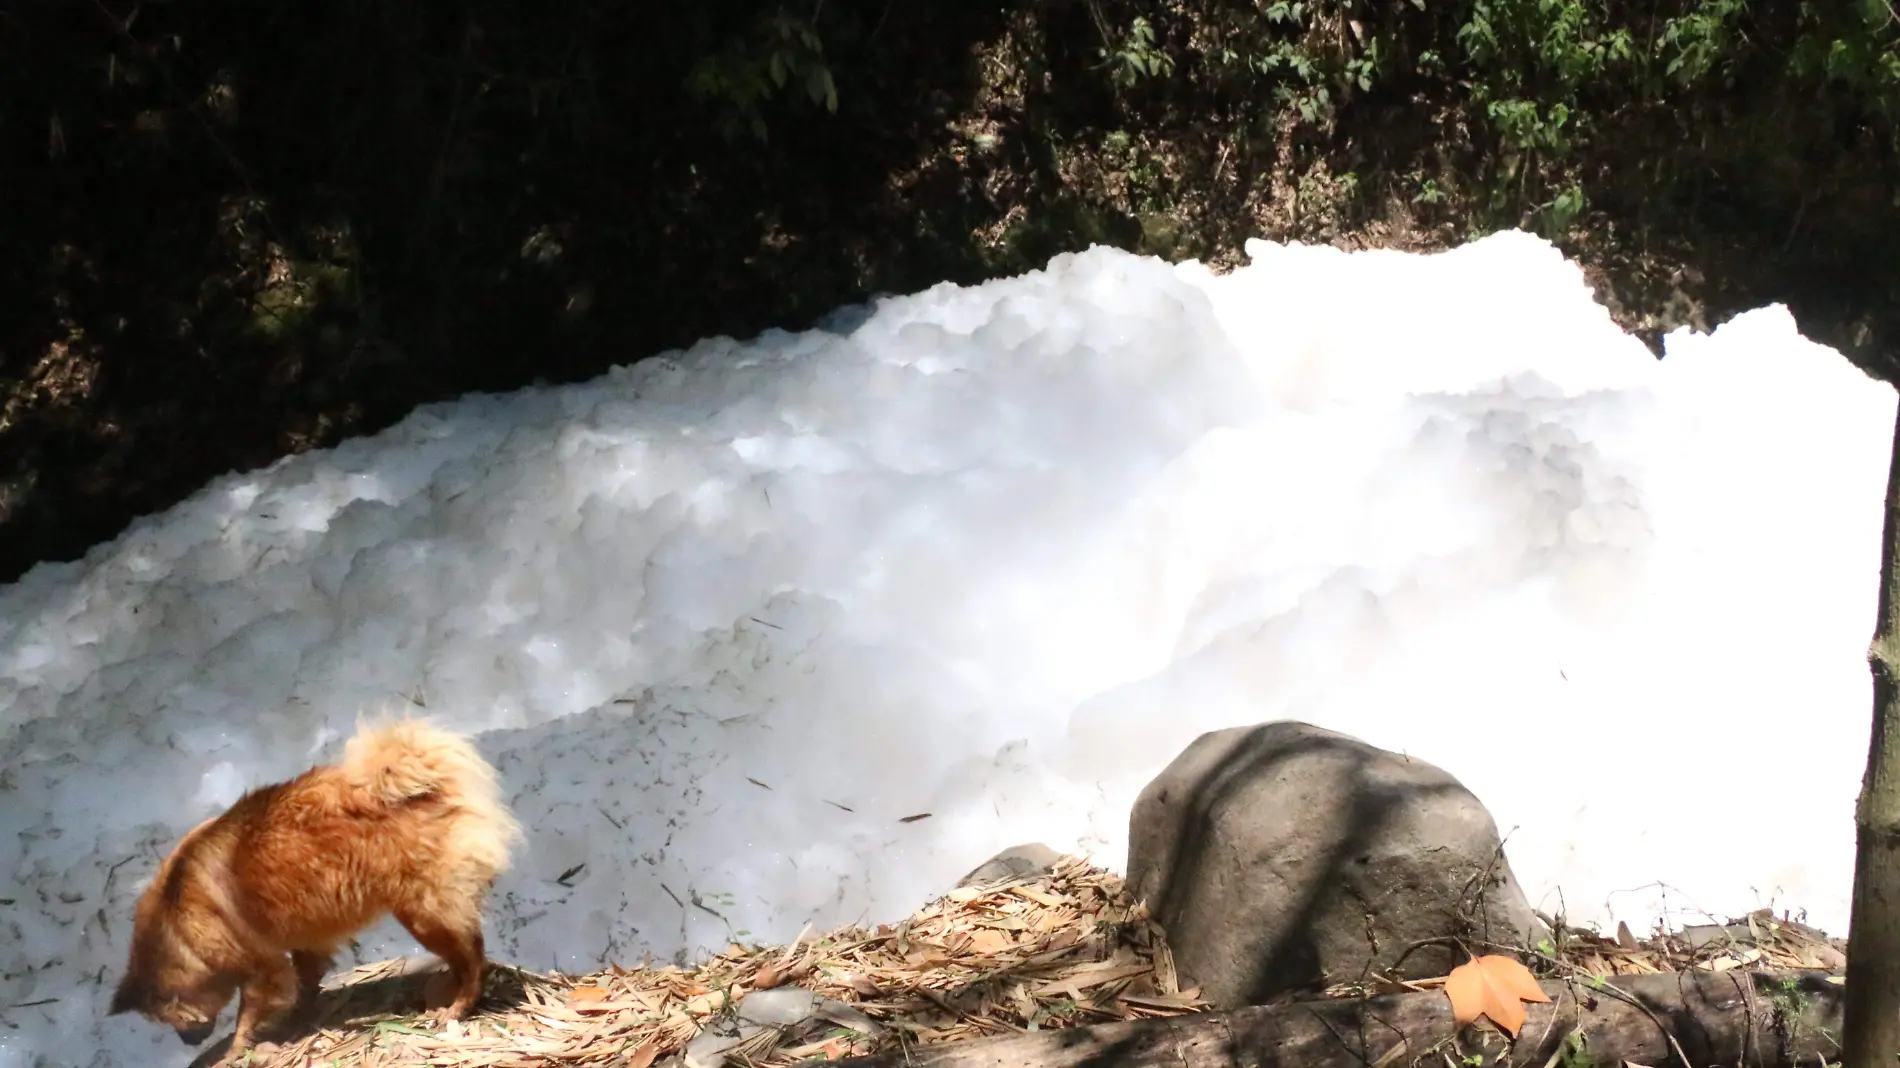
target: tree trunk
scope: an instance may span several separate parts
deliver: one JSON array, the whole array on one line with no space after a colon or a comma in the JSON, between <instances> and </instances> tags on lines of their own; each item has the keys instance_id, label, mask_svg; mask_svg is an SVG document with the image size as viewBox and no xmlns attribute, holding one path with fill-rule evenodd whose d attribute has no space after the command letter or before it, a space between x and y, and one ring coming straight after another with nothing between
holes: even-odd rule
<instances>
[{"instance_id":1,"label":"tree trunk","mask_svg":"<svg viewBox=\"0 0 1900 1068\"><path fill-rule=\"evenodd\" d=\"M1849 939L1842 1068L1893 1068L1900 1053L1900 613L1900 481L1900 420L1897 416L1886 503L1877 626L1869 657L1874 685L1873 724L1866 771L1857 809L1857 851Z\"/></svg>"},{"instance_id":2,"label":"tree trunk","mask_svg":"<svg viewBox=\"0 0 1900 1068\"><path fill-rule=\"evenodd\" d=\"M903 1049L833 1063L829 1068L1408 1068L1478 1063L1494 1068L1550 1068L1554 1065L1616 1065L1628 1062L1671 1068L1732 1068L1815 1068L1836 1055L1844 989L1821 971L1752 972L1735 969L1618 977L1613 991L1582 982L1542 982L1551 1004L1530 1004L1516 1043L1481 1025L1457 1029L1447 995L1437 990L1360 999L1321 1000L1037 1032Z\"/></svg>"}]
</instances>

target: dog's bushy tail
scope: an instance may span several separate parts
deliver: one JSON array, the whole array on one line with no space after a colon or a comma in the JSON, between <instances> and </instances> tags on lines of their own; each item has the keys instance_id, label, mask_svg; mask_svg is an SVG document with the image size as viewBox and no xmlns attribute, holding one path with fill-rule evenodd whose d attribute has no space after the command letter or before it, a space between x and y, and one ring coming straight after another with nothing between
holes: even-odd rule
<instances>
[{"instance_id":1,"label":"dog's bushy tail","mask_svg":"<svg viewBox=\"0 0 1900 1068\"><path fill-rule=\"evenodd\" d=\"M339 766L346 778L376 802L393 806L432 796L459 810L450 834L447 850L469 866L471 876L487 880L508 867L512 846L522 839L521 829L502 798L497 775L466 738L417 718L362 724L347 745Z\"/></svg>"}]
</instances>

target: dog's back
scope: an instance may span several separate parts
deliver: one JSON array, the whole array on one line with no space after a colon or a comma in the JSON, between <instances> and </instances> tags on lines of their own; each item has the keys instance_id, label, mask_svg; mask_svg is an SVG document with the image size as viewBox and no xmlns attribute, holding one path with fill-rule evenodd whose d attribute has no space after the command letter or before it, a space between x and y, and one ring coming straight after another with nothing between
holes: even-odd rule
<instances>
[{"instance_id":1,"label":"dog's back","mask_svg":"<svg viewBox=\"0 0 1900 1068\"><path fill-rule=\"evenodd\" d=\"M243 908L267 936L288 948L318 948L318 943L334 944L388 911L439 911L451 902L479 896L506 865L521 831L502 800L494 772L466 739L420 721L406 720L363 729L348 743L341 761L247 796L229 812L234 840L228 871Z\"/></svg>"}]
</instances>

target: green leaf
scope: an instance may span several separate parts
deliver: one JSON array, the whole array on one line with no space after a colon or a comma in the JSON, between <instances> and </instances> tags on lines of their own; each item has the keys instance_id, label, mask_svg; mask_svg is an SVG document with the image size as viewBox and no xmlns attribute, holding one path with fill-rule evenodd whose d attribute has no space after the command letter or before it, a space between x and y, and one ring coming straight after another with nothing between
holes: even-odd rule
<instances>
[{"instance_id":1,"label":"green leaf","mask_svg":"<svg viewBox=\"0 0 1900 1068\"><path fill-rule=\"evenodd\" d=\"M435 1032L397 1023L395 1021L385 1020L374 1025L373 1029L376 1034L395 1033L418 1036L435 1037Z\"/></svg>"}]
</instances>

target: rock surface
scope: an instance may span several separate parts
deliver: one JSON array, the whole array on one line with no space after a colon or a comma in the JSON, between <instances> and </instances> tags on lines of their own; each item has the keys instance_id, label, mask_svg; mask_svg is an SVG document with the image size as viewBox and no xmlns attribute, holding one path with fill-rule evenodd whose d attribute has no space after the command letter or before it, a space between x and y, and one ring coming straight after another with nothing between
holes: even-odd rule
<instances>
[{"instance_id":1,"label":"rock surface","mask_svg":"<svg viewBox=\"0 0 1900 1068\"><path fill-rule=\"evenodd\" d=\"M956 884L958 888L984 885L1009 879L1033 876L1048 871L1061 858L1061 854L1043 843L1025 843L1010 847L998 853L966 875Z\"/></svg>"},{"instance_id":2,"label":"rock surface","mask_svg":"<svg viewBox=\"0 0 1900 1068\"><path fill-rule=\"evenodd\" d=\"M1351 980L1393 965L1419 940L1457 936L1522 946L1539 927L1505 859L1494 820L1474 795L1443 769L1307 723L1283 721L1211 732L1198 738L1141 792L1131 813L1128 884L1166 931L1183 988L1198 983L1209 1001L1224 1008L1260 1003L1278 995ZM1398 974L1414 979L1442 975L1465 958L1452 947L1431 946L1405 955Z\"/></svg>"},{"instance_id":3,"label":"rock surface","mask_svg":"<svg viewBox=\"0 0 1900 1068\"><path fill-rule=\"evenodd\" d=\"M809 1039L813 1024L823 1020L875 1037L882 1033L882 1026L859 1009L798 986L783 986L746 993L733 1012L716 1014L707 1018L702 1028L679 1055L662 1064L677 1064L677 1068L723 1068L745 1047L767 1031L776 1030L778 1044L793 1039Z\"/></svg>"},{"instance_id":4,"label":"rock surface","mask_svg":"<svg viewBox=\"0 0 1900 1068\"><path fill-rule=\"evenodd\" d=\"M679 1057L684 1068L723 1068L732 1052L766 1030L765 1026L736 1018L714 1016L687 1045Z\"/></svg>"}]
</instances>

